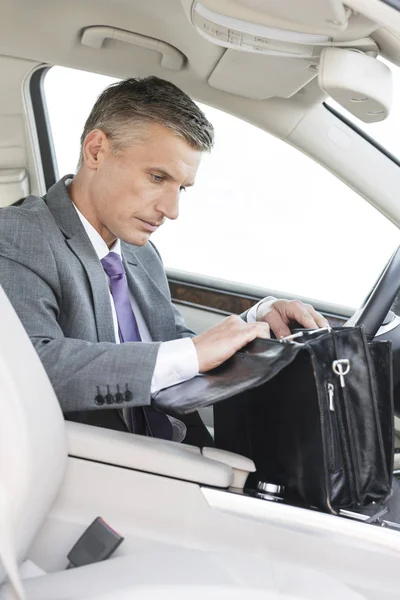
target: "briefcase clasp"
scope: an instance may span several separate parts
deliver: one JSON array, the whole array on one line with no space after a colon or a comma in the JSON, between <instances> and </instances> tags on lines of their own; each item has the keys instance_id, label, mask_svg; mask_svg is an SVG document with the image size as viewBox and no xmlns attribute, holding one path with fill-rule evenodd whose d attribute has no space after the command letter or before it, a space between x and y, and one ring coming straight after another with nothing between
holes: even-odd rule
<instances>
[{"instance_id":1,"label":"briefcase clasp","mask_svg":"<svg viewBox=\"0 0 400 600\"><path fill-rule=\"evenodd\" d=\"M344 388L345 386L345 381L344 377L349 373L350 369L350 360L348 359L339 359L332 362L332 368L335 374L339 376L340 382L341 387Z\"/></svg>"}]
</instances>

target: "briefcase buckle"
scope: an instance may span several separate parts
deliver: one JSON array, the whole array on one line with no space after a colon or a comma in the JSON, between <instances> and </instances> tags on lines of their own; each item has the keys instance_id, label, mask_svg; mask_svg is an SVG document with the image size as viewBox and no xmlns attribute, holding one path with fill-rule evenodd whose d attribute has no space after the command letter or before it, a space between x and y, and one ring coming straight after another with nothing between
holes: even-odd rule
<instances>
[{"instance_id":1,"label":"briefcase buckle","mask_svg":"<svg viewBox=\"0 0 400 600\"><path fill-rule=\"evenodd\" d=\"M297 338L304 336L305 331L301 331L290 335L280 337L279 340L281 342L291 342ZM331 326L327 326L325 327L312 330L306 330L307 335L313 335L317 333L324 332L324 331L331 332L332 330Z\"/></svg>"},{"instance_id":2,"label":"briefcase buckle","mask_svg":"<svg viewBox=\"0 0 400 600\"><path fill-rule=\"evenodd\" d=\"M344 388L345 386L345 381L344 377L349 373L350 369L350 360L348 359L339 359L332 362L332 367L333 371L339 378L341 387Z\"/></svg>"}]
</instances>

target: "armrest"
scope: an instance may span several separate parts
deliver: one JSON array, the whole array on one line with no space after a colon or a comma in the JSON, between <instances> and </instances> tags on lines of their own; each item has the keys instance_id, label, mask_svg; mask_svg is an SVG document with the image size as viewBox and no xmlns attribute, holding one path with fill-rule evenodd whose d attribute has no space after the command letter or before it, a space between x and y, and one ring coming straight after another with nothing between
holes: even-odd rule
<instances>
[{"instance_id":1,"label":"armrest","mask_svg":"<svg viewBox=\"0 0 400 600\"><path fill-rule=\"evenodd\" d=\"M122 432L95 427L67 421L66 428L68 443L68 454L73 457L82 458L114 465L120 467L129 468L154 474L221 488L229 488L233 482L233 470L231 466L203 456L198 448L163 440Z\"/></svg>"},{"instance_id":2,"label":"armrest","mask_svg":"<svg viewBox=\"0 0 400 600\"><path fill-rule=\"evenodd\" d=\"M255 472L256 468L254 462L250 459L241 455L213 447L203 447L202 452L203 456L228 465L232 467L233 473L233 477L232 488L243 489L244 485L250 472Z\"/></svg>"}]
</instances>

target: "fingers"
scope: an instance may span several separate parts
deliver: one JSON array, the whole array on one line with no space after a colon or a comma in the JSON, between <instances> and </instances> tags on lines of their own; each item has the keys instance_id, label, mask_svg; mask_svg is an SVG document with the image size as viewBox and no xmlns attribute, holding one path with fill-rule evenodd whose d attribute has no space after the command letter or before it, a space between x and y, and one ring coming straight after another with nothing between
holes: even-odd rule
<instances>
[{"instance_id":1,"label":"fingers","mask_svg":"<svg viewBox=\"0 0 400 600\"><path fill-rule=\"evenodd\" d=\"M329 327L329 322L323 315L318 312L310 305L308 305L309 307L309 311L314 320L318 326L319 327Z\"/></svg>"},{"instance_id":2,"label":"fingers","mask_svg":"<svg viewBox=\"0 0 400 600\"><path fill-rule=\"evenodd\" d=\"M270 338L270 329L268 323L263 322L247 323L243 321L240 317L232 315L219 324L197 336L192 339L196 349L199 363L199 368L200 372L205 372L218 366L230 357L248 343L258 337L263 338Z\"/></svg>"},{"instance_id":3,"label":"fingers","mask_svg":"<svg viewBox=\"0 0 400 600\"><path fill-rule=\"evenodd\" d=\"M289 327L291 323L296 322L302 327L309 329L316 329L329 326L328 321L309 304L305 304L299 300L277 300L265 306L260 305L257 315L260 320L267 322L278 339L290 335L291 332Z\"/></svg>"},{"instance_id":4,"label":"fingers","mask_svg":"<svg viewBox=\"0 0 400 600\"><path fill-rule=\"evenodd\" d=\"M296 300L290 301L287 307L287 317L291 320L296 321L305 328L310 329L315 329L329 326L329 322L309 304L302 303L301 301Z\"/></svg>"},{"instance_id":5,"label":"fingers","mask_svg":"<svg viewBox=\"0 0 400 600\"><path fill-rule=\"evenodd\" d=\"M269 312L263 317L269 321L267 321L271 329L277 338L283 337L287 336L291 334L291 332L288 326L282 318L279 312L275 310Z\"/></svg>"},{"instance_id":6,"label":"fingers","mask_svg":"<svg viewBox=\"0 0 400 600\"><path fill-rule=\"evenodd\" d=\"M232 321L232 326L230 329L226 329L225 333L232 346L232 348L235 347L235 352L256 338L270 338L270 325L266 322L261 322L247 323L238 317L234 317L234 319L240 319L239 321ZM227 319L227 321L231 321L232 316Z\"/></svg>"},{"instance_id":7,"label":"fingers","mask_svg":"<svg viewBox=\"0 0 400 600\"><path fill-rule=\"evenodd\" d=\"M305 328L311 329L315 329L319 327L313 315L316 311L308 304L304 304L299 301L291 301L289 305L291 312L288 311L288 316L291 320L296 321Z\"/></svg>"},{"instance_id":8,"label":"fingers","mask_svg":"<svg viewBox=\"0 0 400 600\"><path fill-rule=\"evenodd\" d=\"M249 339L248 337L247 343L257 338L271 338L270 331L270 325L266 322L254 322L256 323L247 324L249 335Z\"/></svg>"}]
</instances>

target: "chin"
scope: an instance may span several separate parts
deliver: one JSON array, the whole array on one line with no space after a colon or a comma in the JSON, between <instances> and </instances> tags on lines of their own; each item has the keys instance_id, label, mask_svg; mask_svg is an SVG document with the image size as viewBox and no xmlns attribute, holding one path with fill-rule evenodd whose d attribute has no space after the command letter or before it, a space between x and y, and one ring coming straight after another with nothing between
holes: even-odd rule
<instances>
[{"instance_id":1,"label":"chin","mask_svg":"<svg viewBox=\"0 0 400 600\"><path fill-rule=\"evenodd\" d=\"M141 234L137 234L132 236L126 235L128 236L121 236L120 239L126 243L136 246L140 247L145 245L148 241L150 237L149 235L146 235L142 233Z\"/></svg>"},{"instance_id":2,"label":"chin","mask_svg":"<svg viewBox=\"0 0 400 600\"><path fill-rule=\"evenodd\" d=\"M148 242L149 238L147 238L145 239L132 242L132 245L135 245L140 247L145 245Z\"/></svg>"}]
</instances>

